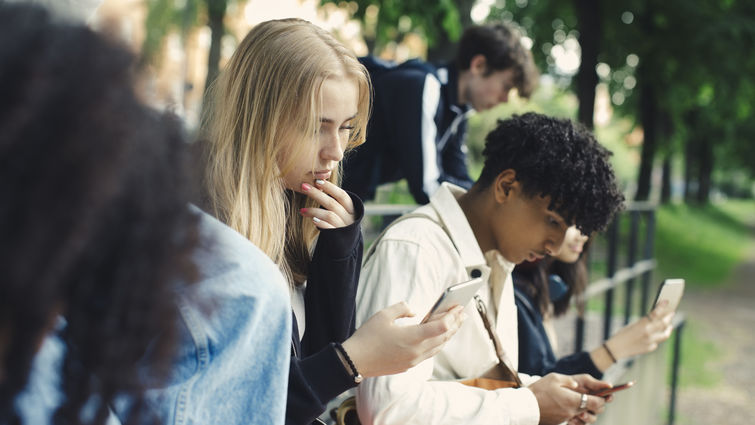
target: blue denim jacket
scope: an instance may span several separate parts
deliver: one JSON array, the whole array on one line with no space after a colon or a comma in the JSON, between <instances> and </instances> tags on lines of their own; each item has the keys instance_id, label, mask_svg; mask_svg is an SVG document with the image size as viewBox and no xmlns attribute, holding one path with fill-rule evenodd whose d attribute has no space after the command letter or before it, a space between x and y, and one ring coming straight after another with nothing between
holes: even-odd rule
<instances>
[{"instance_id":1,"label":"blue denim jacket","mask_svg":"<svg viewBox=\"0 0 755 425\"><path fill-rule=\"evenodd\" d=\"M200 228L201 245L194 256L200 271L200 282L178 297L182 319L178 347L171 378L163 387L149 390L146 398L165 424L284 424L291 331L291 310L287 286L277 266L261 251L244 237L207 214L195 209L201 215Z\"/></svg>"},{"instance_id":2,"label":"blue denim jacket","mask_svg":"<svg viewBox=\"0 0 755 425\"><path fill-rule=\"evenodd\" d=\"M250 241L212 217L192 207L200 216L200 245L194 255L201 281L176 295L181 314L176 351L170 378L161 387L148 389L145 400L163 424L284 424L291 338L291 308L286 284L277 266ZM36 361L30 381L34 382L20 398L17 406L25 423L49 423L49 419L40 422L40 411L44 410L47 419L59 401L56 373L36 367L37 363L49 365L51 357L61 357L65 349L58 344L46 342L38 356L43 362ZM122 397L112 407L116 416L125 423L131 402Z\"/></svg>"}]
</instances>

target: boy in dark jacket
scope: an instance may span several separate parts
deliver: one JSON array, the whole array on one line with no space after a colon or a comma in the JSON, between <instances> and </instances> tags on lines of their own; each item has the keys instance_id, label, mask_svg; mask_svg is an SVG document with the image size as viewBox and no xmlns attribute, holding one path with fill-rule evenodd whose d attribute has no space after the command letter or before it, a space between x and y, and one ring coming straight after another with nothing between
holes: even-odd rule
<instances>
[{"instance_id":1,"label":"boy in dark jacket","mask_svg":"<svg viewBox=\"0 0 755 425\"><path fill-rule=\"evenodd\" d=\"M460 40L455 65L437 66L414 59L395 67L370 57L359 59L370 71L374 88L373 111L369 123L366 142L344 160L344 188L355 193L363 200L373 199L378 184L407 179L410 191L418 203L425 204L442 182L447 181L469 189L473 182L467 173L465 140L467 116L475 110L485 110L506 102L510 91L516 88L519 96L528 97L534 88L538 75L531 53L522 44L519 34L507 25L474 26L467 29Z\"/></svg>"}]
</instances>

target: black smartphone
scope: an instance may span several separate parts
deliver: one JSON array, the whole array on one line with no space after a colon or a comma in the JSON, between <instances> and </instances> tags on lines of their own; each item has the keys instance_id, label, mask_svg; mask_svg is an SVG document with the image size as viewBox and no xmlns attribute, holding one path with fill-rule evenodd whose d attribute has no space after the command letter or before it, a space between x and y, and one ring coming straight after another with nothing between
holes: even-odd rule
<instances>
[{"instance_id":1,"label":"black smartphone","mask_svg":"<svg viewBox=\"0 0 755 425\"><path fill-rule=\"evenodd\" d=\"M467 281L452 285L444 290L422 321L420 323L425 323L431 316L437 312L444 312L458 305L465 306L472 298L477 291L484 283L483 279L478 277Z\"/></svg>"}]
</instances>

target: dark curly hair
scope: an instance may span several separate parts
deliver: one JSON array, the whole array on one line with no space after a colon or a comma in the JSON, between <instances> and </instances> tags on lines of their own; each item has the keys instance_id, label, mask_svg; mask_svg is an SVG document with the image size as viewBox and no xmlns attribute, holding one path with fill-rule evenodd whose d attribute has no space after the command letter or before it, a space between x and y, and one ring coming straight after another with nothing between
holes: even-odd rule
<instances>
[{"instance_id":1,"label":"dark curly hair","mask_svg":"<svg viewBox=\"0 0 755 425\"><path fill-rule=\"evenodd\" d=\"M517 29L507 24L500 23L481 26L471 26L465 30L458 44L456 58L456 66L460 71L469 70L472 58L477 55L482 55L486 58L487 73L509 69L514 70L513 81L521 97L529 97L536 87L539 76L539 72L530 51L522 45L520 33Z\"/></svg>"},{"instance_id":2,"label":"dark curly hair","mask_svg":"<svg viewBox=\"0 0 755 425\"><path fill-rule=\"evenodd\" d=\"M139 360L148 354L156 360L147 371L164 377L172 349L177 309L171 300L177 285L197 279L189 256L197 242L197 218L187 209L188 191L185 181L183 137L177 121L141 105L132 88L133 57L126 49L105 40L87 28L56 23L41 8L0 3L0 201L0 383L0 424L20 422L13 400L26 385L33 357L58 314L67 321L61 336L67 350L62 363L60 388L64 400L55 413L54 423L105 423L107 405L123 394L137 400L128 423L150 422L142 408Z\"/></svg>"},{"instance_id":3,"label":"dark curly hair","mask_svg":"<svg viewBox=\"0 0 755 425\"><path fill-rule=\"evenodd\" d=\"M508 119L500 121L495 129L488 134L483 154L485 161L481 175L476 184L478 188L487 188L503 170L512 169L516 172L516 179L521 183L524 193L528 196L550 197L549 209L559 213L568 225L575 224L582 233L587 235L605 228L616 212L623 208L624 197L617 187L613 170L609 162L610 152L599 144L592 134L583 126L566 119L558 119L534 113L515 115Z\"/></svg>"}]
</instances>

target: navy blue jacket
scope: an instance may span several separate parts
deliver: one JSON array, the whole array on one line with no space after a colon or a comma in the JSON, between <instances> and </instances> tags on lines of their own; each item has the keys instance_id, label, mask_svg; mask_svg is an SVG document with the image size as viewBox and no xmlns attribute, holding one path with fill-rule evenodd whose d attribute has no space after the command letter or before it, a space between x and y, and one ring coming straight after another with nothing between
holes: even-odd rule
<instances>
[{"instance_id":1,"label":"navy blue jacket","mask_svg":"<svg viewBox=\"0 0 755 425\"><path fill-rule=\"evenodd\" d=\"M551 372L555 372L569 375L587 373L598 379L602 377L602 373L594 364L588 352L583 351L557 359L556 358L544 327L542 315L534 301L521 287L521 282L517 283L516 272L514 276L515 297L518 319L519 371L526 374L543 376Z\"/></svg>"},{"instance_id":2,"label":"navy blue jacket","mask_svg":"<svg viewBox=\"0 0 755 425\"><path fill-rule=\"evenodd\" d=\"M360 226L364 213L363 204L359 198L350 193L355 209L355 222L346 227L321 230L309 268L305 298L306 331L301 341L295 317L293 321L292 344L286 412L286 425L303 425L312 423L326 408L328 402L355 385L353 378L340 361L333 343L345 341L353 332L355 327L355 298L363 251L363 242Z\"/></svg>"},{"instance_id":3,"label":"navy blue jacket","mask_svg":"<svg viewBox=\"0 0 755 425\"><path fill-rule=\"evenodd\" d=\"M347 155L344 161L344 178L343 187L366 200L374 198L376 186L406 178L412 196L420 204L427 204L432 191L444 180L469 189L473 182L468 175L464 142L466 135L466 114L469 110L468 106L458 104L458 73L454 67L439 67L414 59L388 69L380 65L379 73L373 70L376 59L369 57L359 59L371 70L372 81L374 88L373 109L368 126L366 142ZM437 130L433 141L428 138L425 146L434 146L432 153L423 148L423 116L434 117L426 123ZM439 99L437 109L424 111L424 103L427 98ZM428 75L432 76L441 84L425 85ZM425 182L426 174L438 177L429 183ZM429 93L430 88L437 92Z\"/></svg>"}]
</instances>

